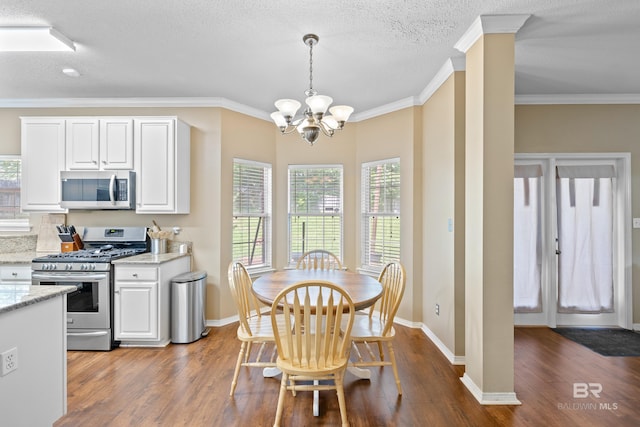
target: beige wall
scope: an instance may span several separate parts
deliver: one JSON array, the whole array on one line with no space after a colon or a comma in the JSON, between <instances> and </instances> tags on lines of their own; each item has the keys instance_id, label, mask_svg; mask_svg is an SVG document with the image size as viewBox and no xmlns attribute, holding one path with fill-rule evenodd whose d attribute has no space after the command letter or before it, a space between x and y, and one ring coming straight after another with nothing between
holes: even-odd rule
<instances>
[{"instance_id":1,"label":"beige wall","mask_svg":"<svg viewBox=\"0 0 640 427\"><path fill-rule=\"evenodd\" d=\"M640 197L637 191L640 185L640 105L522 105L515 108L515 149L517 153L598 153L613 152L618 153L627 152L631 154L631 209L633 218L640 216ZM633 323L640 324L640 239L640 231L633 228L632 233Z\"/></svg>"},{"instance_id":2,"label":"beige wall","mask_svg":"<svg viewBox=\"0 0 640 427\"><path fill-rule=\"evenodd\" d=\"M227 270L229 264L232 260L232 241L233 159L238 158L268 163L274 168L276 163L274 143L275 139L275 130L272 124L262 120L250 118L244 115L223 109L221 114L222 118L221 125L222 130L221 137L222 144L221 165L212 169L217 179L216 183L220 186L221 198L212 198L210 203L215 205L214 210L220 210L220 226L218 238L214 238L211 243L217 247L219 255L220 280L216 282L220 285L219 312L212 313L208 319L224 319L237 314L228 286ZM200 178L196 176L192 176L192 181ZM278 236L274 231L274 239Z\"/></svg>"},{"instance_id":3,"label":"beige wall","mask_svg":"<svg viewBox=\"0 0 640 427\"><path fill-rule=\"evenodd\" d=\"M421 251L421 243L422 227L421 223L422 199L421 183L422 161L421 149L422 141L420 120L421 108L408 108L357 123L356 130L357 151L355 159L355 179L356 189L360 188L360 168L362 163L391 158L399 157L401 173L401 261L405 267L407 278L404 296L397 317L416 322L422 320ZM360 237L360 194L358 189L353 199L356 216L356 226L354 235ZM355 247L358 261L360 256L359 247Z\"/></svg>"},{"instance_id":4,"label":"beige wall","mask_svg":"<svg viewBox=\"0 0 640 427\"><path fill-rule=\"evenodd\" d=\"M464 356L464 185L464 116L464 72L458 72L451 75L424 105L422 110L423 132L423 163L422 190L424 195L423 204L423 276L422 321L455 356ZM439 316L435 312L435 304L439 304ZM454 228L448 230L450 219Z\"/></svg>"}]
</instances>

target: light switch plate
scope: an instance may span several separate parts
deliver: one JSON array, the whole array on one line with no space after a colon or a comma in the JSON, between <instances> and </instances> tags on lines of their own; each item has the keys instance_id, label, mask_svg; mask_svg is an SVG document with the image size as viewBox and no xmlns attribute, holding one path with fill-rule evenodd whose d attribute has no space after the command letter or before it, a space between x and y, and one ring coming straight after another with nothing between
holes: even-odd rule
<instances>
[{"instance_id":1,"label":"light switch plate","mask_svg":"<svg viewBox=\"0 0 640 427\"><path fill-rule=\"evenodd\" d=\"M633 218L633 228L640 228L640 218Z\"/></svg>"}]
</instances>

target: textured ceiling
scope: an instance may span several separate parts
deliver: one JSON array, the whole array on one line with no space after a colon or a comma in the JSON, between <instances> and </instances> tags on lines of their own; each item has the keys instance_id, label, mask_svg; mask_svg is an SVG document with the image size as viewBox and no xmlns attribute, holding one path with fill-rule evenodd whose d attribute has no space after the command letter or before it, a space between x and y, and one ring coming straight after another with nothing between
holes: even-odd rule
<instances>
[{"instance_id":1,"label":"textured ceiling","mask_svg":"<svg viewBox=\"0 0 640 427\"><path fill-rule=\"evenodd\" d=\"M0 52L0 107L40 100L90 98L220 98L266 113L273 111L273 100L284 97L302 100L308 84L308 48L301 42L304 33L318 33L321 42L314 48L314 86L320 93L332 96L335 103L353 105L359 113L421 94L448 59L463 56L453 47L480 14L532 14L516 36L516 95L632 95L640 99L640 2L636 0L330 0L309 2L297 0L133 0L1 0L0 5L0 26L51 25L77 43L76 52L32 53ZM81 78L66 77L60 69L70 66L81 72Z\"/></svg>"}]
</instances>

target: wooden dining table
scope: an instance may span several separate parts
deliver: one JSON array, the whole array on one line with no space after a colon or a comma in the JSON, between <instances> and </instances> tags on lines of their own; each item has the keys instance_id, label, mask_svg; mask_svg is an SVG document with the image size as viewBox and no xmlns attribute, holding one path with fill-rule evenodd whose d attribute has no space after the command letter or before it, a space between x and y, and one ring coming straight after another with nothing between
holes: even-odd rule
<instances>
[{"instance_id":1,"label":"wooden dining table","mask_svg":"<svg viewBox=\"0 0 640 427\"><path fill-rule=\"evenodd\" d=\"M289 269L278 271L261 276L253 282L252 289L258 300L270 306L280 292L287 287L296 283L309 280L328 281L336 284L348 292L354 304L355 310L361 310L372 306L382 295L382 285L378 280L368 275L342 270L307 270ZM352 366L348 366L346 370L361 379L370 379L372 373L367 369ZM281 373L278 368L264 368L263 377L273 377ZM316 389L314 395L313 412L315 416L319 415L318 393Z\"/></svg>"},{"instance_id":2,"label":"wooden dining table","mask_svg":"<svg viewBox=\"0 0 640 427\"><path fill-rule=\"evenodd\" d=\"M270 306L280 291L289 286L299 282L309 280L328 281L336 284L347 291L353 302L356 310L362 310L371 306L379 299L382 293L382 285L374 278L370 276L344 270L303 270L292 269L278 271L261 276L254 281L252 288L253 292L260 301Z\"/></svg>"}]
</instances>

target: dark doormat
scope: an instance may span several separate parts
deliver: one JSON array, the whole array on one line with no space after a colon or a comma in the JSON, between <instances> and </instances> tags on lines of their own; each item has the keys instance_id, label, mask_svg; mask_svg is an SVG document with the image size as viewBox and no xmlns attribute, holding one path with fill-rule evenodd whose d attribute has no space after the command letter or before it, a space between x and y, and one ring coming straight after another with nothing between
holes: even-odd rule
<instances>
[{"instance_id":1,"label":"dark doormat","mask_svg":"<svg viewBox=\"0 0 640 427\"><path fill-rule=\"evenodd\" d=\"M640 356L640 333L625 329L607 328L565 328L561 327L552 330L557 333L582 345L604 356Z\"/></svg>"}]
</instances>

